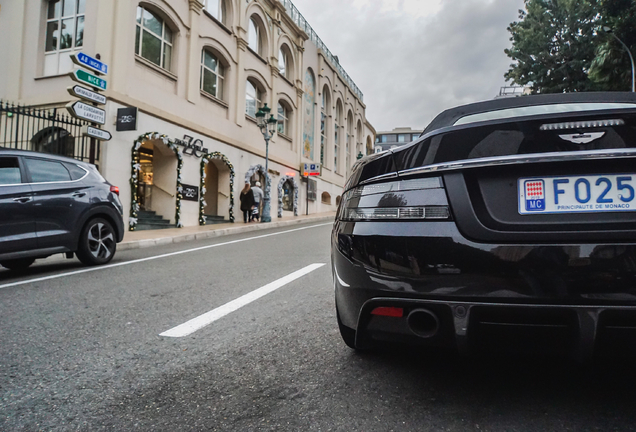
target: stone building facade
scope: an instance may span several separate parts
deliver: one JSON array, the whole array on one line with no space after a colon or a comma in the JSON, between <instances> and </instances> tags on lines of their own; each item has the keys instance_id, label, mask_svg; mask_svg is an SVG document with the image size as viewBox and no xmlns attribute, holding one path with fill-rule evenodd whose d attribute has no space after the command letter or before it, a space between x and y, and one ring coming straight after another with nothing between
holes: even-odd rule
<instances>
[{"instance_id":1,"label":"stone building facade","mask_svg":"<svg viewBox=\"0 0 636 432\"><path fill-rule=\"evenodd\" d=\"M126 209L125 218L134 229L145 210L168 221L172 225L189 226L234 218L238 219L238 195L245 181L265 181L265 141L256 123L255 112L266 103L279 124L269 146L269 176L271 188L272 218L282 214L315 213L335 210L347 176L359 153L372 153L376 133L367 119L362 93L290 0L0 0L0 25L5 43L0 45L0 98L26 106L58 111L75 98L66 91L73 84L68 74L76 68L69 55L80 52L99 58L108 65L104 129L113 134L91 156L106 180L120 187L120 197ZM306 182L299 176L302 163L322 163L322 172L308 202ZM74 140L77 154L80 139L58 125L38 149L60 148L59 136ZM116 131L118 109L137 107L135 130ZM17 142L5 139L0 146L36 149L34 137ZM0 119L0 129L16 119L5 106ZM187 143L199 145L200 151L188 150ZM41 131L32 131L31 136L42 136Z\"/></svg>"}]
</instances>

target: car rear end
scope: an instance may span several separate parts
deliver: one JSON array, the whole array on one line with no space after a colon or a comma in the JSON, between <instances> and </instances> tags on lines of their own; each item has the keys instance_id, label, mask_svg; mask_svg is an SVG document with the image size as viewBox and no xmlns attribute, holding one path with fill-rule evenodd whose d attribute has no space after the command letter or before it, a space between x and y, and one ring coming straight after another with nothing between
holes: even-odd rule
<instances>
[{"instance_id":1,"label":"car rear end","mask_svg":"<svg viewBox=\"0 0 636 432\"><path fill-rule=\"evenodd\" d=\"M531 352L539 350L585 359L597 354L632 351L636 337L636 100L624 95L622 103L614 103L612 95L605 94L601 100L577 100L561 103L556 99L527 106L465 114L455 109L453 122L441 125L410 145L361 160L356 166L343 197L333 231L332 259L338 316L345 331L355 332L355 346L360 349L385 341L454 348L464 353L516 349Z\"/></svg>"}]
</instances>

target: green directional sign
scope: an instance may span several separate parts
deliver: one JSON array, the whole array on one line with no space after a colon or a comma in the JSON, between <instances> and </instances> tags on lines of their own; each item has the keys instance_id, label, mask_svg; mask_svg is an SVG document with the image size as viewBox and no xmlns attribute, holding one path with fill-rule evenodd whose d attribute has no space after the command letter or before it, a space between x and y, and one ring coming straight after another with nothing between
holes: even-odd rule
<instances>
[{"instance_id":1,"label":"green directional sign","mask_svg":"<svg viewBox=\"0 0 636 432\"><path fill-rule=\"evenodd\" d=\"M75 81L81 83L87 84L95 88L98 88L102 90L106 90L107 86L107 81L85 71L80 69L78 69L71 73L71 78Z\"/></svg>"}]
</instances>

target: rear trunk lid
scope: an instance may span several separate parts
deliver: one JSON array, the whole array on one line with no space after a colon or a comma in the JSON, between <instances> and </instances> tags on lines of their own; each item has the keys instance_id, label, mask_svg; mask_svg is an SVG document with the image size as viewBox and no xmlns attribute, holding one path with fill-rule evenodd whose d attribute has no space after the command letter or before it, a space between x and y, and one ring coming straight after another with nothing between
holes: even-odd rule
<instances>
[{"instance_id":1,"label":"rear trunk lid","mask_svg":"<svg viewBox=\"0 0 636 432\"><path fill-rule=\"evenodd\" d=\"M438 173L442 175L454 219L464 235L473 240L483 242L537 242L636 241L636 109L611 109L542 115L483 121L444 128L432 133L413 144L394 152L394 160L400 178Z\"/></svg>"}]
</instances>

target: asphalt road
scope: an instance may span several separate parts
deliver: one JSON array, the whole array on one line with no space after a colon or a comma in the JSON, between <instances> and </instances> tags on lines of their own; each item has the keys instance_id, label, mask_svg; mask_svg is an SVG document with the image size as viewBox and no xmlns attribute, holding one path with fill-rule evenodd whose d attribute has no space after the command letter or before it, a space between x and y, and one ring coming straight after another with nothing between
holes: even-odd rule
<instances>
[{"instance_id":1,"label":"asphalt road","mask_svg":"<svg viewBox=\"0 0 636 432\"><path fill-rule=\"evenodd\" d=\"M340 341L335 318L329 258L329 225L321 224L266 231L118 253L111 265L98 269L82 267L76 260L39 262L22 276L0 270L0 431L23 430L282 431L386 431L491 430L495 431L636 430L636 369L629 361L583 367L556 359L490 358L459 358L453 355L397 350L357 354ZM161 336L185 323L204 315L188 328L188 336ZM243 300L244 305L235 310L231 306Z\"/></svg>"}]
</instances>

